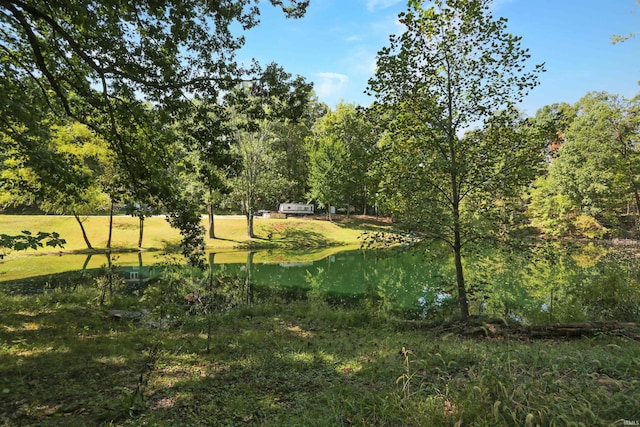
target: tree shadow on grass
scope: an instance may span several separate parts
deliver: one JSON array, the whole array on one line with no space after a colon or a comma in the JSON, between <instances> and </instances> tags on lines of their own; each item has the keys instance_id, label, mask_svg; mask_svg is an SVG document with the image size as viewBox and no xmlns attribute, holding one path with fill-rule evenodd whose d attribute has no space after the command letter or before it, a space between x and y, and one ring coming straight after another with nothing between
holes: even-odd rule
<instances>
[{"instance_id":1,"label":"tree shadow on grass","mask_svg":"<svg viewBox=\"0 0 640 427\"><path fill-rule=\"evenodd\" d=\"M247 244L253 247L258 247L262 246L269 247L276 247L288 249L294 249L299 248L303 249L310 248L320 248L340 245L341 243L335 240L328 238L321 233L288 225L281 223L275 225L264 227L259 235L260 242L251 242Z\"/></svg>"},{"instance_id":2,"label":"tree shadow on grass","mask_svg":"<svg viewBox=\"0 0 640 427\"><path fill-rule=\"evenodd\" d=\"M141 328L131 330L131 322L122 322L106 319L101 309L72 307L68 303L23 311L1 310L0 323L5 325L0 331L0 388L4 395L0 402L0 422L9 425L94 425L98 422L107 422L128 416L127 390L134 390L145 361L145 349L153 344L155 333Z\"/></svg>"},{"instance_id":3,"label":"tree shadow on grass","mask_svg":"<svg viewBox=\"0 0 640 427\"><path fill-rule=\"evenodd\" d=\"M580 347L497 340L459 340L449 334L438 340L409 324L388 325L388 320L363 311L330 310L328 301L296 300L289 305L242 306L214 316L210 325L211 342L206 339L206 317L185 316L182 323L166 330L148 329L131 321L110 319L100 308L66 303L61 299L44 304L33 301L0 299L0 423L4 425L225 425L374 425L453 425L464 418L467 424L490 425L498 408L522 426L530 418L529 407L517 402L526 401L537 407L557 410L544 413L550 423L569 417L599 426L593 417L570 406L556 406L579 388L570 388L572 381L584 387L584 396L589 396L588 409L603 419L636 418L632 355L637 347L600 344L613 360L598 362L613 372L628 372L628 378L621 377L601 385L590 364L588 376L577 369L575 360L583 360ZM540 393L538 378L530 373L533 365L540 376L567 376L562 384L556 382L548 393ZM161 354L155 363L149 364L148 350L161 341ZM496 407L496 392L517 397ZM141 391L139 400L130 399L137 388ZM514 368L504 369L506 357ZM581 398L570 400L581 405ZM593 341L583 343L592 348Z\"/></svg>"},{"instance_id":4,"label":"tree shadow on grass","mask_svg":"<svg viewBox=\"0 0 640 427\"><path fill-rule=\"evenodd\" d=\"M339 215L334 221L339 227L364 231L380 231L389 230L393 225L392 219L385 217L380 217L360 215L352 215L348 216L344 215Z\"/></svg>"}]
</instances>

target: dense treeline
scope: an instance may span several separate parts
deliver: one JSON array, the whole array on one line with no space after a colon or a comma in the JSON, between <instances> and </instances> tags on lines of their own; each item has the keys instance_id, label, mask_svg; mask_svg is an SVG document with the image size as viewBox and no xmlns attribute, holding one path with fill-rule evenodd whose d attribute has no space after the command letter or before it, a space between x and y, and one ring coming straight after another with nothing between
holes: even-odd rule
<instances>
[{"instance_id":1,"label":"dense treeline","mask_svg":"<svg viewBox=\"0 0 640 427\"><path fill-rule=\"evenodd\" d=\"M257 195L248 212L277 209L278 203L289 201L309 201L323 209L329 205L343 207L350 205L357 214L376 214L409 220L411 216L405 194L419 192L420 181L410 174L426 169L425 163L401 164L403 159L391 158L389 152L394 140L387 134L376 133L377 122L362 109L352 104L338 104L334 110L316 101L311 93L305 118L299 121L263 121L255 136L238 135L238 139L229 142L229 151L218 167L205 163L177 139L168 139L164 146L172 151L169 173L181 180L178 184L200 202L199 212L206 212L209 203L222 212L244 212L243 174L259 176L259 182L251 183ZM566 103L544 106L532 117L522 119L510 129L518 140L527 138L541 148L537 154L540 161L534 171L535 181L520 190L518 206L512 206L509 215L518 215L520 225L530 225L547 235L598 238L636 236L639 196L640 161L637 140L640 127L640 96L630 99L602 92L591 92L573 105ZM115 203L126 213L137 216L163 212L162 203L151 196L146 200L127 193L116 168L115 154L104 140L80 122L59 120L50 126L50 137L41 148L64 165L70 179L61 187L50 187L39 171L29 166L14 152L8 149L3 150L2 174L3 184L0 202L6 210L76 215L107 214ZM411 147L404 147L404 158L415 160Z\"/></svg>"}]
</instances>

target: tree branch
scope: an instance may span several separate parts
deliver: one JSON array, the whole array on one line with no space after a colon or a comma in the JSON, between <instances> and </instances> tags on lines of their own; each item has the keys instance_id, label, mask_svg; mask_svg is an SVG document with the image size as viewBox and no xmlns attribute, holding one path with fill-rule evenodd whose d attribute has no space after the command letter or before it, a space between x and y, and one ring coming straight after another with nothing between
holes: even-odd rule
<instances>
[{"instance_id":1,"label":"tree branch","mask_svg":"<svg viewBox=\"0 0 640 427\"><path fill-rule=\"evenodd\" d=\"M55 77L48 68L45 62L38 40L24 14L10 4L5 0L0 0L12 13L16 17L27 36L30 45L34 53L36 64L45 77L60 100L66 113L71 117L72 113L67 98Z\"/></svg>"}]
</instances>

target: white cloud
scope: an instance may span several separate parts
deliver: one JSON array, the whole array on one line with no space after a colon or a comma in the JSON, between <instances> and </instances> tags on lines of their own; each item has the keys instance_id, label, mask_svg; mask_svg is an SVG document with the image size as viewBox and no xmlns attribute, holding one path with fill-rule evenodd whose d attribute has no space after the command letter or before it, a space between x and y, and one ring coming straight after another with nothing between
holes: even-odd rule
<instances>
[{"instance_id":1,"label":"white cloud","mask_svg":"<svg viewBox=\"0 0 640 427\"><path fill-rule=\"evenodd\" d=\"M406 29L405 25L401 23L397 15L393 14L387 16L383 19L370 23L370 30L372 35L379 37L383 37L386 42L389 35L401 35Z\"/></svg>"},{"instance_id":2,"label":"white cloud","mask_svg":"<svg viewBox=\"0 0 640 427\"><path fill-rule=\"evenodd\" d=\"M399 3L404 0L367 0L367 8L369 12L373 12L374 11L388 8L393 6L398 3Z\"/></svg>"},{"instance_id":3,"label":"white cloud","mask_svg":"<svg viewBox=\"0 0 640 427\"><path fill-rule=\"evenodd\" d=\"M321 99L334 99L339 98L341 94L343 94L347 87L350 78L346 75L338 73L326 72L316 74L316 81L314 85L314 89L317 95Z\"/></svg>"},{"instance_id":4,"label":"white cloud","mask_svg":"<svg viewBox=\"0 0 640 427\"><path fill-rule=\"evenodd\" d=\"M360 46L348 52L348 56L345 57L343 63L348 69L350 74L367 76L367 78L373 75L376 67L377 53L377 49L366 46Z\"/></svg>"},{"instance_id":5,"label":"white cloud","mask_svg":"<svg viewBox=\"0 0 640 427\"><path fill-rule=\"evenodd\" d=\"M504 6L508 4L516 2L518 0L493 0L493 1L490 6L490 11L494 12L498 10Z\"/></svg>"}]
</instances>

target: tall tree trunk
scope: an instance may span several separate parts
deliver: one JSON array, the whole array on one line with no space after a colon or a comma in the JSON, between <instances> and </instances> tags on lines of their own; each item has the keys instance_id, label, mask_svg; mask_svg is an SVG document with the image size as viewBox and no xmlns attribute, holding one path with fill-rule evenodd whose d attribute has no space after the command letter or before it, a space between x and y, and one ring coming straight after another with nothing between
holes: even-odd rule
<instances>
[{"instance_id":1,"label":"tall tree trunk","mask_svg":"<svg viewBox=\"0 0 640 427\"><path fill-rule=\"evenodd\" d=\"M142 248L143 237L144 227L144 222L145 218L144 215L140 215L142 216L139 216L139 233L138 248Z\"/></svg>"},{"instance_id":2,"label":"tall tree trunk","mask_svg":"<svg viewBox=\"0 0 640 427\"><path fill-rule=\"evenodd\" d=\"M367 186L365 183L363 191L363 215L366 216L367 214L367 205L368 201L367 192Z\"/></svg>"},{"instance_id":3,"label":"tall tree trunk","mask_svg":"<svg viewBox=\"0 0 640 427\"><path fill-rule=\"evenodd\" d=\"M331 212L331 205L329 202L327 205L327 217L329 221L332 221Z\"/></svg>"},{"instance_id":4,"label":"tall tree trunk","mask_svg":"<svg viewBox=\"0 0 640 427\"><path fill-rule=\"evenodd\" d=\"M462 321L467 322L469 315L469 311L463 267L462 262L462 243L460 217L460 199L457 178L458 176L453 166L451 174L452 205L453 227L454 238L453 242L454 260L458 293L458 299ZM455 160L454 152L451 148L451 157Z\"/></svg>"},{"instance_id":5,"label":"tall tree trunk","mask_svg":"<svg viewBox=\"0 0 640 427\"><path fill-rule=\"evenodd\" d=\"M89 240L85 229L82 221L78 215L78 214L75 213L73 214L80 227L82 232L83 238L88 249L93 250L93 248Z\"/></svg>"},{"instance_id":6,"label":"tall tree trunk","mask_svg":"<svg viewBox=\"0 0 640 427\"><path fill-rule=\"evenodd\" d=\"M458 299L462 321L467 322L469 315L469 311L464 274L462 263L460 236L459 230L456 230L454 238L454 259L458 292Z\"/></svg>"},{"instance_id":7,"label":"tall tree trunk","mask_svg":"<svg viewBox=\"0 0 640 427\"><path fill-rule=\"evenodd\" d=\"M636 228L638 228L638 222L640 219L640 192L633 178L633 176L630 176L630 184L634 195L636 206L636 216L635 214L636 220Z\"/></svg>"},{"instance_id":8,"label":"tall tree trunk","mask_svg":"<svg viewBox=\"0 0 640 427\"><path fill-rule=\"evenodd\" d=\"M246 213L247 225L247 234L249 238L255 238L254 229L254 220L253 215L250 211Z\"/></svg>"},{"instance_id":9,"label":"tall tree trunk","mask_svg":"<svg viewBox=\"0 0 640 427\"><path fill-rule=\"evenodd\" d=\"M210 201L207 205L208 217L208 231L209 239L215 239L214 217L213 211L213 207L211 202Z\"/></svg>"},{"instance_id":10,"label":"tall tree trunk","mask_svg":"<svg viewBox=\"0 0 640 427\"><path fill-rule=\"evenodd\" d=\"M109 213L109 230L107 244L107 249L111 248L112 237L113 223L113 221L114 201L112 199L111 202Z\"/></svg>"},{"instance_id":11,"label":"tall tree trunk","mask_svg":"<svg viewBox=\"0 0 640 427\"><path fill-rule=\"evenodd\" d=\"M466 286L462 261L462 243L460 217L460 201L459 190L457 180L458 175L452 171L451 176L452 204L453 228L454 239L453 244L454 260L458 293L458 299L462 321L467 322L469 315L469 309L466 291ZM452 158L455 158L452 149Z\"/></svg>"}]
</instances>

